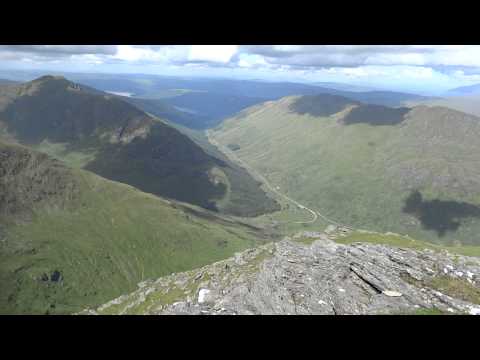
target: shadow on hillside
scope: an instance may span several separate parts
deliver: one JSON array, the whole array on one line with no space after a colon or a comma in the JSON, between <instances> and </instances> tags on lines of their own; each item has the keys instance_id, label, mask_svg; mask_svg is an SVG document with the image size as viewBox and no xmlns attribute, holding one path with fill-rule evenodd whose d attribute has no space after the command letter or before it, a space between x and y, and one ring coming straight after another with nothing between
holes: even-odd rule
<instances>
[{"instance_id":1,"label":"shadow on hillside","mask_svg":"<svg viewBox=\"0 0 480 360\"><path fill-rule=\"evenodd\" d=\"M354 104L358 104L358 102L339 96L327 94L320 94L322 95L306 96L302 96L288 107L291 111L301 115L307 114L312 116L319 117L329 116L337 113L345 109L346 106Z\"/></svg>"},{"instance_id":2,"label":"shadow on hillside","mask_svg":"<svg viewBox=\"0 0 480 360\"><path fill-rule=\"evenodd\" d=\"M480 218L480 207L469 203L462 202L438 200L439 199L429 200L423 200L422 194L416 189L406 198L404 208L401 210L416 217L421 223L424 228L430 230L434 230L439 237L443 237L449 231L457 231L461 224L460 219L470 217Z\"/></svg>"},{"instance_id":3,"label":"shadow on hillside","mask_svg":"<svg viewBox=\"0 0 480 360\"><path fill-rule=\"evenodd\" d=\"M411 110L408 108L393 108L377 105L362 105L354 108L344 117L343 122L346 125L361 123L365 123L376 126L387 125L394 125L402 122L405 118L405 114Z\"/></svg>"}]
</instances>

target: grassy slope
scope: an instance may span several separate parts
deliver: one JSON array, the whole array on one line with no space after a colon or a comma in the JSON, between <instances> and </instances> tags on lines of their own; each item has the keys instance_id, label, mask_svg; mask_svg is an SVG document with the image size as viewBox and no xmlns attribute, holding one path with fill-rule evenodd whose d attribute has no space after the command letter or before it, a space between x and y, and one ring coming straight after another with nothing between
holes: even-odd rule
<instances>
[{"instance_id":1,"label":"grassy slope","mask_svg":"<svg viewBox=\"0 0 480 360\"><path fill-rule=\"evenodd\" d=\"M410 234L415 237L443 243L461 242L465 244L478 244L479 219L465 219L459 230L440 238L436 232L423 229L418 221L411 216L402 212L405 199L410 193L412 185L419 188L426 199L437 198L480 203L480 193L477 186L479 169L477 158L480 148L475 138L479 131L478 125L472 121L463 123L463 127L449 126L449 118L426 118L421 109L415 113L416 120L391 126L373 126L363 123L346 126L338 122L335 115L331 118L297 114L288 110L293 98L285 98L279 101L253 107L236 118L228 119L213 133L216 140L225 145L238 145L237 155L263 174L289 196L326 215L349 225L366 229ZM451 179L456 176L460 186L448 192L442 190L438 175ZM453 139L460 139L463 146L459 146ZM415 169L410 175L409 169Z\"/></svg>"},{"instance_id":2,"label":"grassy slope","mask_svg":"<svg viewBox=\"0 0 480 360\"><path fill-rule=\"evenodd\" d=\"M67 313L77 311L87 306L96 305L134 289L137 283L148 278L154 278L174 272L192 269L231 256L235 252L255 245L259 239L252 229L197 208L177 203L170 204L159 198L139 191L129 186L109 181L86 171L73 168L72 173L80 196L65 206L58 206L54 203L37 204L33 213L25 221L18 221L18 216L1 218L0 265L0 313ZM38 280L44 274L50 275L56 270L60 271L64 279L61 283Z\"/></svg>"},{"instance_id":3,"label":"grassy slope","mask_svg":"<svg viewBox=\"0 0 480 360\"><path fill-rule=\"evenodd\" d=\"M429 249L439 251L447 251L454 254L458 254L466 256L471 256L480 257L480 246L443 246L424 241L417 240L408 236L403 236L398 234L388 233L384 234L380 233L362 232L357 231L349 234L344 237L337 237L335 241L342 244L350 244L358 242L362 242L376 244L380 244L403 248L409 248L419 250Z\"/></svg>"}]
</instances>

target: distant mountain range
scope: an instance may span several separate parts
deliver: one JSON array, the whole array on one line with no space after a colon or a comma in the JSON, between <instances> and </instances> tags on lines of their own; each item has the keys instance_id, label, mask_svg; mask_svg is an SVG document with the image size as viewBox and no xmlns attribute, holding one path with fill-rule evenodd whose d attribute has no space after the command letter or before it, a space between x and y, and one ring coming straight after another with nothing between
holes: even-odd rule
<instances>
[{"instance_id":1,"label":"distant mountain range","mask_svg":"<svg viewBox=\"0 0 480 360\"><path fill-rule=\"evenodd\" d=\"M474 84L474 85L458 87L450 90L445 94L448 96L452 96L473 95L480 95L480 84Z\"/></svg>"},{"instance_id":2,"label":"distant mountain range","mask_svg":"<svg viewBox=\"0 0 480 360\"><path fill-rule=\"evenodd\" d=\"M408 100L405 104L409 106L423 105L434 106L443 106L477 116L480 116L480 84L474 84L476 85L465 86L452 89L446 92L442 97Z\"/></svg>"},{"instance_id":3,"label":"distant mountain range","mask_svg":"<svg viewBox=\"0 0 480 360\"><path fill-rule=\"evenodd\" d=\"M480 117L480 93L478 94L459 95L445 96L445 97L419 101L410 101L406 102L407 106L427 105L428 106L441 106L450 108L459 111L474 115Z\"/></svg>"},{"instance_id":4,"label":"distant mountain range","mask_svg":"<svg viewBox=\"0 0 480 360\"><path fill-rule=\"evenodd\" d=\"M376 91L380 89L368 86L355 85L342 83L328 82L316 82L312 84L314 85L337 90L350 91L359 92Z\"/></svg>"},{"instance_id":5,"label":"distant mountain range","mask_svg":"<svg viewBox=\"0 0 480 360\"><path fill-rule=\"evenodd\" d=\"M12 84L16 83L15 81L6 79L0 79L0 85L8 84Z\"/></svg>"},{"instance_id":6,"label":"distant mountain range","mask_svg":"<svg viewBox=\"0 0 480 360\"><path fill-rule=\"evenodd\" d=\"M329 83L304 84L300 83L204 78L189 78L133 74L68 74L69 79L106 92L129 93L128 101L141 109L157 116L164 117L168 111L169 119L182 125L195 129L205 129L215 127L224 119L250 106L272 100L277 100L285 96L300 95L332 94L342 96L366 103L395 107L402 106L408 101L426 101L432 99L428 97L399 92L374 90L347 84Z\"/></svg>"}]
</instances>

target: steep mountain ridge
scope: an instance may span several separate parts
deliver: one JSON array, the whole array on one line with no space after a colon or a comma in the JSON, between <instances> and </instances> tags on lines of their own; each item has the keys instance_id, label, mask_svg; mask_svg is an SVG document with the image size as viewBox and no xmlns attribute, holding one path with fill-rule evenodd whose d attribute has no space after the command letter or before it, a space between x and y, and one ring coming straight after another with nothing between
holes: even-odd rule
<instances>
[{"instance_id":1,"label":"steep mountain ridge","mask_svg":"<svg viewBox=\"0 0 480 360\"><path fill-rule=\"evenodd\" d=\"M175 107L179 111L169 119L188 127L196 129L204 129L214 127L220 123L224 118L231 116L249 106L271 100L277 100L284 96L329 94L341 96L372 104L388 106L402 106L407 101L420 101L430 99L424 96L392 91L371 91L365 88L361 91L349 89L350 85L340 84L309 84L285 82L274 82L255 80L245 80L202 78L192 78L145 75L97 74L69 74L68 76L75 80L105 91L126 92L132 94L128 101L134 103L143 110L162 117L166 107Z\"/></svg>"},{"instance_id":2,"label":"steep mountain ridge","mask_svg":"<svg viewBox=\"0 0 480 360\"><path fill-rule=\"evenodd\" d=\"M73 83L62 77L45 76L30 82L14 86L15 94L0 109L0 117L6 124L10 132L22 142L30 144L38 143L45 139L55 142L78 141L91 136L106 137L112 142L127 142L134 138L145 134L153 123L153 119L141 111L115 97L106 95L93 89Z\"/></svg>"},{"instance_id":3,"label":"steep mountain ridge","mask_svg":"<svg viewBox=\"0 0 480 360\"><path fill-rule=\"evenodd\" d=\"M127 183L147 192L195 204L213 210L224 210L236 215L251 216L276 209L275 202L267 197L252 179L247 179L248 186L240 188L226 174L230 165L207 153L188 137L166 123L140 110L120 97L102 92L57 76L44 76L27 83L0 87L0 136L9 141L15 141L45 152L74 166L84 168L112 180ZM230 192L245 192L245 198L254 198L258 200L240 204L230 201Z\"/></svg>"}]
</instances>

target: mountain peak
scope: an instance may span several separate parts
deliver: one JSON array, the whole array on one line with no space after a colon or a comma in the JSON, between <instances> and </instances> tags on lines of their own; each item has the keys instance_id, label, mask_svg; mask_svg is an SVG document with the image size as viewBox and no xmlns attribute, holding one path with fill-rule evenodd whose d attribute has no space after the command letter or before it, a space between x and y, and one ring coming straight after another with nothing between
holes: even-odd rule
<instances>
[{"instance_id":1,"label":"mountain peak","mask_svg":"<svg viewBox=\"0 0 480 360\"><path fill-rule=\"evenodd\" d=\"M40 90L51 92L54 91L61 91L66 89L70 89L81 90L80 86L70 81L63 76L45 75L26 83L21 85L22 92L21 90L22 95L25 92L29 94L32 94Z\"/></svg>"},{"instance_id":2,"label":"mountain peak","mask_svg":"<svg viewBox=\"0 0 480 360\"><path fill-rule=\"evenodd\" d=\"M55 81L68 81L65 77L61 76L51 75L45 75L31 81L31 83L41 83Z\"/></svg>"}]
</instances>

